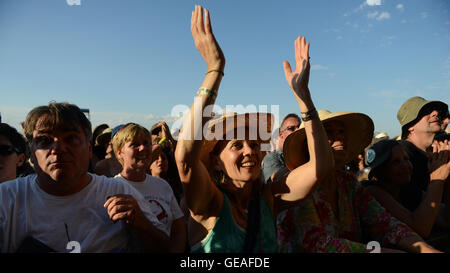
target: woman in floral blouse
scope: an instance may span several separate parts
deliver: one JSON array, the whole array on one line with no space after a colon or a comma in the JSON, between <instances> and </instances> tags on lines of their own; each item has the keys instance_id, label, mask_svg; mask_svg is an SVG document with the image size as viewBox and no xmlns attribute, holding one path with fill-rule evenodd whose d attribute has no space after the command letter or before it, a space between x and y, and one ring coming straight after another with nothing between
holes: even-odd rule
<instances>
[{"instance_id":1,"label":"woman in floral blouse","mask_svg":"<svg viewBox=\"0 0 450 273\"><path fill-rule=\"evenodd\" d=\"M368 252L372 249L365 245L371 241L377 241L381 246L381 252L397 252L401 249L408 252L437 252L407 226L391 216L357 181L353 175L344 171L344 166L370 143L374 129L372 120L366 115L359 113L351 113L347 112L331 113L325 110L319 110L319 116L323 123L328 136L328 140L333 152L335 163L334 171L330 172L325 179L321 179L310 195L296 206L288 209L280 213L277 220L278 238L281 252ZM303 129L301 128L286 139L284 146L284 157L288 168L292 169L299 165L303 164L308 157Z\"/></svg>"}]
</instances>

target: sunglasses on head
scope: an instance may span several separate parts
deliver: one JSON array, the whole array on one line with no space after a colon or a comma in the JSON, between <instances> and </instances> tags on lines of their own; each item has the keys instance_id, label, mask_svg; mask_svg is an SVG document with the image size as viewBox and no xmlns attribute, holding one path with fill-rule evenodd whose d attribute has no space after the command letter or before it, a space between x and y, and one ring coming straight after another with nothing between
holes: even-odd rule
<instances>
[{"instance_id":1,"label":"sunglasses on head","mask_svg":"<svg viewBox=\"0 0 450 273\"><path fill-rule=\"evenodd\" d=\"M13 152L20 153L20 152L16 147L9 145L0 145L0 155L5 156L7 156L13 153Z\"/></svg>"}]
</instances>

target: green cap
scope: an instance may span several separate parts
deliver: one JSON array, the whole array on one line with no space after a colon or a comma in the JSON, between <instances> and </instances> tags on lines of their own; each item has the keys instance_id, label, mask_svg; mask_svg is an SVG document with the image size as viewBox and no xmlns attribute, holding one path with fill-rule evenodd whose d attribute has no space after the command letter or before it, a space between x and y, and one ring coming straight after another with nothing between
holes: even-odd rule
<instances>
[{"instance_id":1,"label":"green cap","mask_svg":"<svg viewBox=\"0 0 450 273\"><path fill-rule=\"evenodd\" d=\"M448 109L448 105L440 101L428 101L421 97L417 96L408 99L400 108L397 113L397 117L402 127L412 122L418 118L421 110L425 106L431 104L435 104L435 109L439 111L446 110Z\"/></svg>"}]
</instances>

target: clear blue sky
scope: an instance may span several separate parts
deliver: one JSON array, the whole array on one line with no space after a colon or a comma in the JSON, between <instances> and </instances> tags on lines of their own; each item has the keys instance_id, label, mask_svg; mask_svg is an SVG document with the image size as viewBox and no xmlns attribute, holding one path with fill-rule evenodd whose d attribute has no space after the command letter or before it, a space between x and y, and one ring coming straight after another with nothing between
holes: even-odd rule
<instances>
[{"instance_id":1,"label":"clear blue sky","mask_svg":"<svg viewBox=\"0 0 450 273\"><path fill-rule=\"evenodd\" d=\"M149 128L156 120L165 119L171 126L174 118L169 115L175 105L190 105L201 82L206 68L203 60L195 48L190 31L190 16L195 4L200 4L210 10L214 32L224 52L227 62L225 73L216 103L223 108L227 105L268 105L279 105L280 118L291 112L300 112L285 80L282 65L283 60L294 61L294 41L298 35L304 35L311 44L310 52L312 68L310 82L310 88L316 108L334 111L351 111L367 113L374 121L376 131L385 131L392 137L400 134L400 126L396 118L397 110L407 98L417 95L450 103L450 0L339 0L302 0L211 0L207 1L173 0L81 0L81 6L69 6L66 0L0 0L0 110L3 121L17 128L29 110L52 100L72 102L82 108L89 108L93 126L105 122L112 126L128 121L138 122Z\"/></svg>"}]
</instances>

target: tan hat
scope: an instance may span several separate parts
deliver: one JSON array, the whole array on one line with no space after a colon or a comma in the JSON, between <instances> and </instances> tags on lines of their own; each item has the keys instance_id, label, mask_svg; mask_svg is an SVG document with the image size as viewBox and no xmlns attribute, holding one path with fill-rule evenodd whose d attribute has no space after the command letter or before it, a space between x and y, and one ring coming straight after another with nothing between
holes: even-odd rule
<instances>
[{"instance_id":1,"label":"tan hat","mask_svg":"<svg viewBox=\"0 0 450 273\"><path fill-rule=\"evenodd\" d=\"M412 122L420 117L420 112L425 106L429 105L436 108L440 112L446 110L448 113L448 105L440 101L430 101L418 96L413 97L404 102L398 111L397 115L397 119L398 119L402 127Z\"/></svg>"},{"instance_id":2,"label":"tan hat","mask_svg":"<svg viewBox=\"0 0 450 273\"><path fill-rule=\"evenodd\" d=\"M205 125L207 129L207 133L204 137L203 144L200 154L200 158L207 168L211 164L210 155L219 140L228 139L230 134L232 139L261 140L264 143L269 143L273 126L273 115L270 113L246 113L244 114L228 113L217 118L214 118L208 121ZM245 136L240 136L242 127L245 127ZM268 139L262 138L260 132L268 136ZM216 130L221 130L221 132L216 132ZM260 130L266 130L261 132Z\"/></svg>"},{"instance_id":3,"label":"tan hat","mask_svg":"<svg viewBox=\"0 0 450 273\"><path fill-rule=\"evenodd\" d=\"M344 124L346 140L346 149L348 150L346 162L351 161L371 143L374 130L374 125L372 119L365 114L352 112L340 112L332 113L326 110L318 110L319 119L325 124L334 121L338 121ZM306 134L303 122L299 129L288 136L285 141L283 148L283 154L285 161L287 167L291 170L307 162L309 157L306 139Z\"/></svg>"},{"instance_id":4,"label":"tan hat","mask_svg":"<svg viewBox=\"0 0 450 273\"><path fill-rule=\"evenodd\" d=\"M389 137L387 133L385 132L381 132L377 134L374 137L374 139L378 140L377 141L385 139L389 139Z\"/></svg>"},{"instance_id":5,"label":"tan hat","mask_svg":"<svg viewBox=\"0 0 450 273\"><path fill-rule=\"evenodd\" d=\"M107 128L103 130L101 134L99 134L96 138L95 143L96 147L98 145L109 143L109 142L111 139L112 130L111 128Z\"/></svg>"}]
</instances>

